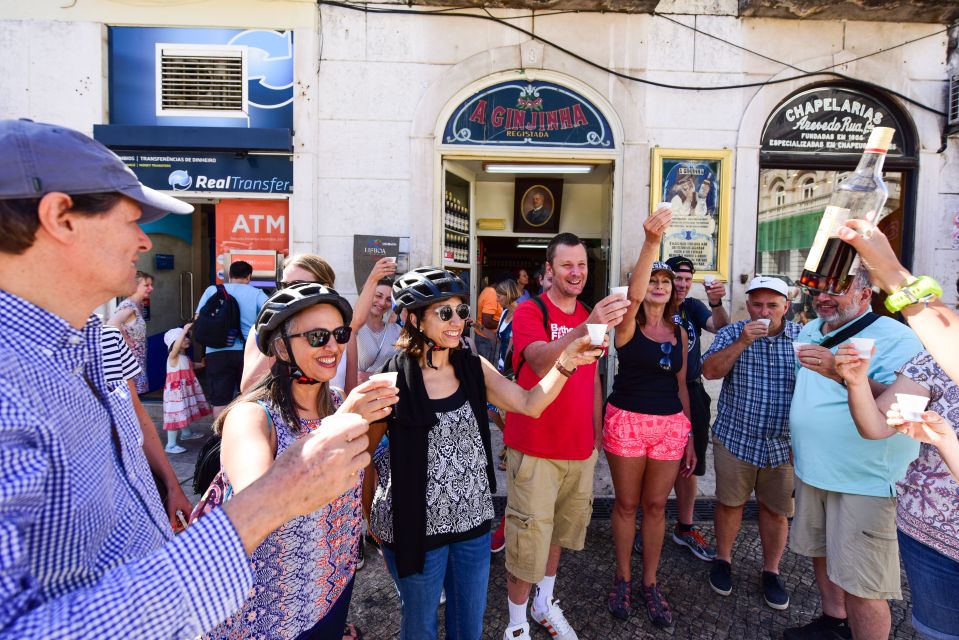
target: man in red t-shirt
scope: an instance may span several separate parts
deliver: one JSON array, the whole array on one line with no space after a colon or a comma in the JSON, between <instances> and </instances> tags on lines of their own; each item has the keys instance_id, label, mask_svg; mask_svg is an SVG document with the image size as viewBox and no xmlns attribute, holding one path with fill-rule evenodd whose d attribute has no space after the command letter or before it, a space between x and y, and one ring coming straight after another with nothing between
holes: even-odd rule
<instances>
[{"instance_id":1,"label":"man in red t-shirt","mask_svg":"<svg viewBox=\"0 0 959 640\"><path fill-rule=\"evenodd\" d=\"M531 587L537 585L532 610L533 618L559 640L577 639L552 595L562 547L581 551L592 509L593 472L602 440L602 395L597 364L577 367L556 400L536 419L508 412L505 444L509 447L507 462L506 555L510 621L503 637L510 640L530 639L526 609ZM586 247L576 235L565 233L557 235L547 247L546 271L552 278L552 287L540 298L547 309L546 328L542 312L536 301L526 301L517 307L513 319L514 371L518 371L518 382L525 390L533 387L550 369L569 343L587 333L585 323L604 323L610 328L618 325L630 304L621 296L613 295L601 300L591 312L577 300L588 278Z\"/></svg>"}]
</instances>

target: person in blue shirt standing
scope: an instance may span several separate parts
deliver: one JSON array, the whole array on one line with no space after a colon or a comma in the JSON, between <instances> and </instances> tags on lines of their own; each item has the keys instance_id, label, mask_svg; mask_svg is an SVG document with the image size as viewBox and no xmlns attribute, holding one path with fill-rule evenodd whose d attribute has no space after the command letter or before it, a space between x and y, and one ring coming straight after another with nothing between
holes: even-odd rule
<instances>
[{"instance_id":1,"label":"person in blue shirt standing","mask_svg":"<svg viewBox=\"0 0 959 640\"><path fill-rule=\"evenodd\" d=\"M780 611L789 607L789 596L779 576L780 563L787 542L788 520L793 514L793 471L788 419L796 375L793 341L801 331L801 325L784 319L788 306L788 286L782 279L758 276L746 288L749 319L729 325L720 330L702 361L703 376L708 379L723 378L717 418L713 426L713 449L716 484L715 528L717 543L717 557L713 562L709 577L711 588L723 597L732 594L732 548L739 530L744 505L754 490L759 504L759 526L763 555L761 582L765 604Z\"/></svg>"},{"instance_id":2,"label":"person in blue shirt standing","mask_svg":"<svg viewBox=\"0 0 959 640\"><path fill-rule=\"evenodd\" d=\"M289 447L261 478L175 538L143 453L143 437L127 385L110 385L106 381L101 343L101 321L90 313L108 299L133 293L137 258L153 246L140 226L170 213L189 214L193 207L143 186L119 157L91 138L64 127L21 120L0 120L0 267L0 485L0 636L7 638L196 638L238 609L253 585L249 555L274 529L295 517L314 512L350 487L369 462L366 420L344 415Z\"/></svg>"},{"instance_id":3,"label":"person in blue shirt standing","mask_svg":"<svg viewBox=\"0 0 959 640\"><path fill-rule=\"evenodd\" d=\"M811 557L822 601L823 615L804 626L785 630L784 640L827 638L886 639L891 631L891 614L886 600L901 598L899 553L896 528L896 485L919 452L919 443L900 433L881 440L866 440L859 435L849 409L847 388L835 365L835 351L851 337L874 339L876 350L869 363L868 378L875 397L895 380L896 372L923 348L910 328L888 317L880 317L870 313L872 289L867 270L861 268L846 293L836 296L810 289L818 318L805 326L796 341L805 344L798 350L799 365L790 413L790 425L794 456L796 506L789 546L795 553Z\"/></svg>"},{"instance_id":4,"label":"person in blue shirt standing","mask_svg":"<svg viewBox=\"0 0 959 640\"><path fill-rule=\"evenodd\" d=\"M222 348L206 347L206 371L210 389L209 399L213 407L214 416L218 416L232 400L235 394L239 390L243 371L245 343L243 337L248 336L267 297L264 291L250 284L253 271L252 265L244 261L235 261L229 267L230 282L224 285L227 293L236 299L240 312L240 333L233 344ZM216 285L210 285L203 293L197 306L197 315L217 289Z\"/></svg>"},{"instance_id":5,"label":"person in blue shirt standing","mask_svg":"<svg viewBox=\"0 0 959 640\"><path fill-rule=\"evenodd\" d=\"M691 412L692 436L698 463L690 476L679 475L674 486L677 498L678 518L671 537L675 543L687 547L694 556L705 561L713 561L716 552L693 524L694 510L698 482L697 478L703 476L706 470L706 453L709 440L710 410L711 400L703 385L701 374L701 343L703 330L714 334L729 323L729 317L722 302L727 290L722 282L714 281L711 286L704 285L709 306L697 299L688 297L693 281L695 266L691 260L683 256L673 256L665 261L675 272L674 286L679 304L677 321L685 330L688 336L689 346L687 369L687 385Z\"/></svg>"}]
</instances>

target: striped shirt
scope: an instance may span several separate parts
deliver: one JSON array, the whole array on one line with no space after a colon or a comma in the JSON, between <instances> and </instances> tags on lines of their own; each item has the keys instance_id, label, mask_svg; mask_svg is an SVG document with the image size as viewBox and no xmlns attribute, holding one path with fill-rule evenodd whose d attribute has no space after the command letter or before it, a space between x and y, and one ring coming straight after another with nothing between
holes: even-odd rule
<instances>
[{"instance_id":1,"label":"striped shirt","mask_svg":"<svg viewBox=\"0 0 959 640\"><path fill-rule=\"evenodd\" d=\"M791 446L789 426L789 414L796 378L796 360L792 343L803 327L791 321L784 321L785 327L778 335L759 338L743 351L723 381L716 420L712 428L714 436L738 459L759 467L777 467L789 461ZM740 321L724 327L718 332L710 348L703 357L703 362L713 354L729 347L739 338L748 321Z\"/></svg>"},{"instance_id":2,"label":"striped shirt","mask_svg":"<svg viewBox=\"0 0 959 640\"><path fill-rule=\"evenodd\" d=\"M135 378L142 371L136 358L125 342L121 330L115 327L103 325L101 336L104 374L107 384L114 384Z\"/></svg>"},{"instance_id":3,"label":"striped shirt","mask_svg":"<svg viewBox=\"0 0 959 640\"><path fill-rule=\"evenodd\" d=\"M0 439L0 638L193 638L210 629L240 606L252 584L251 568L239 537L223 510L215 510L174 539L142 450L142 432L133 409L127 384L111 389L104 378L99 319L93 316L81 330L71 327L64 319L0 289Z\"/></svg>"}]
</instances>

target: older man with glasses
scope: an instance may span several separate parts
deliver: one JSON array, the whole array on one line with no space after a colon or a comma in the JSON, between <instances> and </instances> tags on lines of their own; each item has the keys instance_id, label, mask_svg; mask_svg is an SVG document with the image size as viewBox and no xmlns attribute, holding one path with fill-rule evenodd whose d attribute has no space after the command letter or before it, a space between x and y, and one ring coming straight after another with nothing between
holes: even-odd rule
<instances>
[{"instance_id":1,"label":"older man with glasses","mask_svg":"<svg viewBox=\"0 0 959 640\"><path fill-rule=\"evenodd\" d=\"M761 585L765 603L772 608L783 611L789 604L789 596L779 576L779 566L787 541L789 517L793 515L793 476L788 418L796 375L793 341L801 332L802 326L784 319L788 304L788 285L778 278L758 276L747 287L747 310L751 318L721 328L703 360L702 369L706 379L723 378L717 418L713 426L713 448L716 485L715 527L717 543L717 556L712 565L709 580L712 590L725 597L732 593L732 548L740 527L744 505L754 491L759 505L759 528L763 554Z\"/></svg>"},{"instance_id":2,"label":"older man with glasses","mask_svg":"<svg viewBox=\"0 0 959 640\"><path fill-rule=\"evenodd\" d=\"M789 545L795 553L811 557L822 600L823 615L804 626L785 630L784 639L827 638L886 639L890 634L891 616L886 599L901 599L899 555L895 521L897 481L903 478L908 464L918 455L919 445L901 433L882 440L867 440L859 436L849 410L847 389L835 366L835 350L851 338L874 338L876 349L869 362L868 378L875 396L895 379L896 371L920 351L921 343L906 325L870 312L872 290L867 270L861 268L847 291L836 296L809 289L818 318L805 326L797 341L804 344L798 352L799 364L790 415L795 471L796 512Z\"/></svg>"}]
</instances>

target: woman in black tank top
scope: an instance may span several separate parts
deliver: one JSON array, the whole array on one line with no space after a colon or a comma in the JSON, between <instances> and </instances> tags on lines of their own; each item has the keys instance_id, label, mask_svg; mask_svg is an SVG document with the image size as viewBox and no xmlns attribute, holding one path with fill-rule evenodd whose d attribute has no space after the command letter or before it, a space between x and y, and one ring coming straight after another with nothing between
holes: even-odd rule
<instances>
[{"instance_id":1,"label":"woman in black tank top","mask_svg":"<svg viewBox=\"0 0 959 640\"><path fill-rule=\"evenodd\" d=\"M616 557L616 571L608 601L609 612L621 619L627 618L632 607L631 556L638 505L643 507L642 534L643 542L642 601L653 624L664 628L672 625L672 616L668 603L655 582L665 529L664 511L666 501L681 467L687 476L695 466L695 454L690 437L689 404L686 383L687 335L673 320L677 307L673 284L674 272L663 262L652 262L644 243L645 257L641 254L630 282L631 307L614 333L619 365L604 419L604 446L611 471L615 493L612 527Z\"/></svg>"}]
</instances>

